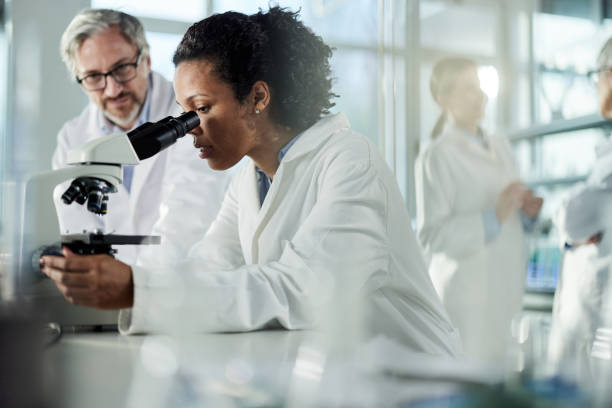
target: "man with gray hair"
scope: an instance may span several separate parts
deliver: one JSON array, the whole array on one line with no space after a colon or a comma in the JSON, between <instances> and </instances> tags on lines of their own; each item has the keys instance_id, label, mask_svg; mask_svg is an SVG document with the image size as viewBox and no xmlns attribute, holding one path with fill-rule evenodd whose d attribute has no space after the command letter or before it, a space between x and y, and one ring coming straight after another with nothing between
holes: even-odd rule
<instances>
[{"instance_id":1,"label":"man with gray hair","mask_svg":"<svg viewBox=\"0 0 612 408\"><path fill-rule=\"evenodd\" d=\"M555 217L565 250L561 277L556 291L550 339L550 357L561 373L588 381L593 373L592 361L601 350L597 350L597 333L602 330L608 331L612 322L610 266L612 262L612 139L597 146L595 163L587 180L575 186L565 198ZM588 74L597 85L600 113L605 118L612 119L612 37L604 45L597 60L597 68Z\"/></svg>"},{"instance_id":2,"label":"man with gray hair","mask_svg":"<svg viewBox=\"0 0 612 408\"><path fill-rule=\"evenodd\" d=\"M76 15L63 34L60 49L62 58L71 74L89 98L90 102L80 115L64 124L57 137L57 146L51 163L54 169L66 166L67 152L94 139L116 132L126 132L146 122L155 122L167 116L180 114L171 83L151 69L149 49L141 23L134 17L118 11L106 9L87 9ZM202 164L190 143L182 141L135 166L125 166L123 181L118 192L109 195L108 214L100 217L88 212L83 206L63 204L59 198L66 185L56 188L55 199L62 233L77 233L99 229L107 233L146 235L151 233L162 236L162 250L154 246L121 246L116 257L123 261L143 264L183 258L191 245L203 236L219 209L229 177L226 173L214 172Z\"/></svg>"}]
</instances>

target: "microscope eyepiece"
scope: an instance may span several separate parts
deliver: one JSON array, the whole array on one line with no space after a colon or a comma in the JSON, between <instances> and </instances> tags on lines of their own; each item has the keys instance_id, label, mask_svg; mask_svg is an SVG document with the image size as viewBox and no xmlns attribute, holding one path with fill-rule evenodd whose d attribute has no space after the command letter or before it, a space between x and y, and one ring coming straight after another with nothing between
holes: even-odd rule
<instances>
[{"instance_id":1,"label":"microscope eyepiece","mask_svg":"<svg viewBox=\"0 0 612 408\"><path fill-rule=\"evenodd\" d=\"M199 118L195 112L191 111L176 117L169 116L157 122L153 123L148 122L131 131L127 135L140 161L146 159L175 143L177 139L182 137L200 124Z\"/></svg>"},{"instance_id":2,"label":"microscope eyepiece","mask_svg":"<svg viewBox=\"0 0 612 408\"><path fill-rule=\"evenodd\" d=\"M184 127L184 131L183 135L187 133L195 128L200 125L200 121L198 116L195 111L191 111L183 114L178 117L172 119L178 122Z\"/></svg>"}]
</instances>

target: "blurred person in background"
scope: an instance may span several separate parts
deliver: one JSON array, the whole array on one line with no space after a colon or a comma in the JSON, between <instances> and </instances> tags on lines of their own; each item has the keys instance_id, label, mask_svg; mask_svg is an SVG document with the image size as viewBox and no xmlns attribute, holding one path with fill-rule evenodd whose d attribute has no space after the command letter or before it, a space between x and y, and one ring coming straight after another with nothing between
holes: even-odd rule
<instances>
[{"instance_id":1,"label":"blurred person in background","mask_svg":"<svg viewBox=\"0 0 612 408\"><path fill-rule=\"evenodd\" d=\"M80 115L65 123L57 135L57 144L52 161L53 169L65 167L69 151L95 139L114 133L125 133L147 122L155 122L170 115L175 116L180 113L171 83L159 74L151 70L151 63L144 29L138 19L125 13L108 9L85 9L75 16L63 34L60 47L62 58L69 72L89 98L90 102ZM109 195L108 213L101 217L76 204L66 205L59 199L70 183L64 183L55 189L55 200L62 234L100 229L107 233L134 235L162 235L162 250L157 246L120 246L117 257L127 262L148 262L167 261L184 258L191 245L203 235L219 210L224 193L229 181L229 175L222 172L213 172L193 157L190 143L182 141L134 166L124 166L123 184L118 186L118 192Z\"/></svg>"},{"instance_id":2,"label":"blurred person in background","mask_svg":"<svg viewBox=\"0 0 612 408\"><path fill-rule=\"evenodd\" d=\"M554 365L565 375L589 378L592 369L591 356L598 328L612 330L612 315L610 311L611 295L609 274L612 254L612 141L608 140L597 147L595 163L587 180L573 187L563 201L555 216L555 220L564 250L562 272L556 289L549 346L549 354ZM597 85L600 113L604 117L612 120L612 37L603 46L597 59L597 68L589 74Z\"/></svg>"},{"instance_id":3,"label":"blurred person in background","mask_svg":"<svg viewBox=\"0 0 612 408\"><path fill-rule=\"evenodd\" d=\"M527 262L524 239L524 229L532 228L543 202L541 198L535 196L519 179L510 144L506 138L486 134L480 126L485 110L486 96L481 89L477 64L472 60L461 58L450 58L438 62L433 69L430 81L431 92L442 113L432 133L432 142L419 156L415 164L418 236L429 262L429 273L454 325L458 327L467 356L486 361L499 361L504 359L511 336L511 321L521 310Z\"/></svg>"}]
</instances>

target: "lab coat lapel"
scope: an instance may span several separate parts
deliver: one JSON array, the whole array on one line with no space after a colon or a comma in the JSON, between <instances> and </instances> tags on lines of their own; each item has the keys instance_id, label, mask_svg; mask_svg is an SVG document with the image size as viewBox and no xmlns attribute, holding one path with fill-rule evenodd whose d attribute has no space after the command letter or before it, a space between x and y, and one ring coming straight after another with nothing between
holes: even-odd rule
<instances>
[{"instance_id":1,"label":"lab coat lapel","mask_svg":"<svg viewBox=\"0 0 612 408\"><path fill-rule=\"evenodd\" d=\"M132 197L131 202L132 208L138 208L138 202L142 191L152 170L162 154L166 154L163 152L160 153L140 162L134 169L130 192L130 194ZM162 188L162 186L151 186L157 188Z\"/></svg>"},{"instance_id":2,"label":"lab coat lapel","mask_svg":"<svg viewBox=\"0 0 612 408\"><path fill-rule=\"evenodd\" d=\"M152 85L150 90L151 94L150 103L149 122L155 122L167 116L169 111L178 114L178 107L174 103L174 97L168 97L174 94L171 85L166 82L161 80L161 76L154 71L152 74ZM130 200L132 213L135 208L148 208L146 207L139 207L139 199L144 187L147 183L150 174L158 162L163 166L166 160L160 160L167 155L167 149L141 162L135 167L132 181L130 195L133 198ZM160 188L163 186L150 186L153 188Z\"/></svg>"},{"instance_id":3,"label":"lab coat lapel","mask_svg":"<svg viewBox=\"0 0 612 408\"><path fill-rule=\"evenodd\" d=\"M268 191L265 199L262 205L257 214L256 222L257 228L255 234L259 233L261 228L267 221L269 215L273 210L276 206L275 202L279 190L278 186L281 185L285 166L286 163L283 160L276 173ZM258 198L258 191L256 191L257 195Z\"/></svg>"},{"instance_id":4,"label":"lab coat lapel","mask_svg":"<svg viewBox=\"0 0 612 408\"><path fill-rule=\"evenodd\" d=\"M328 139L333 132L349 128L348 119L342 114L337 114L328 117L318 122L310 128L304 131L294 144L288 151L278 168L264 202L258 213L257 220L258 227L267 220L269 213L277 207L276 202L279 189L285 173L290 172L291 162L316 149ZM258 204L258 192L255 186L255 192Z\"/></svg>"},{"instance_id":5,"label":"lab coat lapel","mask_svg":"<svg viewBox=\"0 0 612 408\"><path fill-rule=\"evenodd\" d=\"M292 177L294 162L306 154L320 147L331 135L337 131L349 129L349 122L343 114L336 114L323 119L310 128L306 130L289 150L283 159L279 167L261 208L259 204L259 195L257 187L257 177L255 171L254 163L252 163L248 179L253 181L247 192L249 206L254 222L252 226L252 243L249 256L254 263L258 262L258 238L280 204L282 197L283 178Z\"/></svg>"},{"instance_id":6,"label":"lab coat lapel","mask_svg":"<svg viewBox=\"0 0 612 408\"><path fill-rule=\"evenodd\" d=\"M253 257L257 257L257 247L255 243L257 239L256 234L258 228L260 208L259 201L259 197L257 185L257 177L255 169L255 165L252 161L248 164L247 173L245 180L245 185L242 186L242 190L244 199L242 207L243 211L240 217L240 223L245 227L243 231L247 231L247 237L242 243L250 242L250 245L243 245L244 256L247 263L252 263L256 262Z\"/></svg>"},{"instance_id":7,"label":"lab coat lapel","mask_svg":"<svg viewBox=\"0 0 612 408\"><path fill-rule=\"evenodd\" d=\"M93 102L89 102L91 106L89 110L88 116L89 116L86 122L87 124L87 131L86 135L87 139L83 144L95 139L106 136L106 134L101 130L98 118L99 113L99 109Z\"/></svg>"},{"instance_id":8,"label":"lab coat lapel","mask_svg":"<svg viewBox=\"0 0 612 408\"><path fill-rule=\"evenodd\" d=\"M350 126L348 120L344 114L340 113L322 119L310 128L306 130L289 150L283 159L283 163L287 163L303 155L319 148L334 133L344 130L348 130Z\"/></svg>"},{"instance_id":9,"label":"lab coat lapel","mask_svg":"<svg viewBox=\"0 0 612 408\"><path fill-rule=\"evenodd\" d=\"M487 134L485 134L484 139L487 144L487 148L486 149L481 147L480 149L482 153L483 154L491 160L495 162L499 162L502 160L498 153L497 146L495 146L493 141L491 137ZM471 143L474 144L476 143Z\"/></svg>"},{"instance_id":10,"label":"lab coat lapel","mask_svg":"<svg viewBox=\"0 0 612 408\"><path fill-rule=\"evenodd\" d=\"M484 138L487 143L487 148L480 145L475 141L471 139L471 136L467 132L452 125L448 125L448 134L455 142L474 155L490 162L496 163L500 160L496 152L495 145L494 147L491 140L486 134Z\"/></svg>"}]
</instances>

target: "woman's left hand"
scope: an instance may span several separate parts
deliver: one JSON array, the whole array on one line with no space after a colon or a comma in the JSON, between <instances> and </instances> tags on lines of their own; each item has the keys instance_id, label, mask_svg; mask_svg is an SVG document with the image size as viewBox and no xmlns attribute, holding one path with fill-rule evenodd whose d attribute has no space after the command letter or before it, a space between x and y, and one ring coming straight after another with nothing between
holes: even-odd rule
<instances>
[{"instance_id":1,"label":"woman's left hand","mask_svg":"<svg viewBox=\"0 0 612 408\"><path fill-rule=\"evenodd\" d=\"M103 309L117 309L133 307L133 287L132 272L130 266L115 259L108 255L94 255L82 256L76 255L65 247L62 252L65 257L45 256L41 259L41 271L54 281L56 286L68 301L74 304Z\"/></svg>"},{"instance_id":2,"label":"woman's left hand","mask_svg":"<svg viewBox=\"0 0 612 408\"><path fill-rule=\"evenodd\" d=\"M521 209L528 217L533 218L537 217L541 210L543 204L543 200L541 197L535 196L531 190L528 190L525 194L523 204Z\"/></svg>"}]
</instances>

